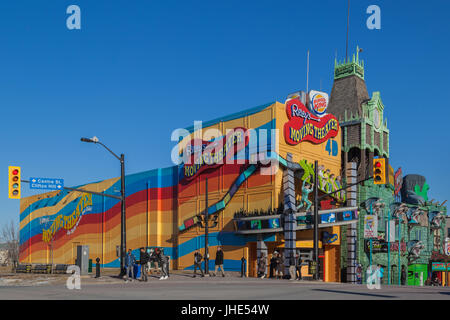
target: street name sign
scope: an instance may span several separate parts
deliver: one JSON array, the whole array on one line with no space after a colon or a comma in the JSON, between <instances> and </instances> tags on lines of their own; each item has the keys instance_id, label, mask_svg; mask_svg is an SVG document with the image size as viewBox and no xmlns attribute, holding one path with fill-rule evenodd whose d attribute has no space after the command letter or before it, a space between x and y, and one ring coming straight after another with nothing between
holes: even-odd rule
<instances>
[{"instance_id":1,"label":"street name sign","mask_svg":"<svg viewBox=\"0 0 450 320\"><path fill-rule=\"evenodd\" d=\"M30 189L38 189L57 190L62 190L64 186L64 179L43 178L31 177L29 187L30 185Z\"/></svg>"}]
</instances>

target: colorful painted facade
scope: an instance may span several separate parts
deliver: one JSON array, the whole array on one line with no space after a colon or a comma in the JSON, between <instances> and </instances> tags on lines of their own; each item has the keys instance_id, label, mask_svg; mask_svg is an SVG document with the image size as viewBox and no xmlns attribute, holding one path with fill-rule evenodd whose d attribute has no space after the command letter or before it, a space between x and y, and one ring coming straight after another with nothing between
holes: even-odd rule
<instances>
[{"instance_id":1,"label":"colorful painted facade","mask_svg":"<svg viewBox=\"0 0 450 320\"><path fill-rule=\"evenodd\" d=\"M296 190L301 189L302 180L312 181L314 159L319 161L321 166L320 189L326 192L341 187L341 133L337 120L329 115L333 123L319 127L310 125L308 130L315 136L314 140L291 145L283 133L285 124L293 120L289 113L292 100L287 108L284 103L274 102L211 121L203 123L203 133L213 128L223 133L221 150L205 153L197 163L182 163L177 166L153 170L126 176L127 247L135 249L136 256L140 247L157 246L164 248L165 253L171 256L171 267L175 269L189 269L193 267L193 250L204 248L204 230L201 221L205 206L205 179L208 178L208 213L216 223L209 230L210 263L212 268L217 245L223 246L225 254L225 269L239 271L243 255L249 262L249 273L253 274L256 261L256 244L261 235L237 234L234 220L236 211L273 210L283 205L283 164L276 170L262 174L263 170L270 170L270 159L286 163L287 152L291 154L295 163L302 169L302 175L296 179ZM73 192L62 191L48 193L21 199L20 236L21 242L20 261L24 263L50 263L52 247L54 263L74 264L76 257L76 246L81 245L90 245L90 260L99 257L103 267L120 267L116 249L120 244L120 201L110 198ZM195 153L193 141L201 136L199 143L203 151L216 140L211 137L206 139L190 126L188 136L180 140L180 151L185 150L191 155ZM113 194L120 189L120 179L116 178L81 186L87 190ZM263 236L263 240L274 248L282 248L284 244L283 233L272 232ZM312 248L312 231L298 231L298 248ZM337 237L326 244L328 261L333 261L341 241ZM333 266L329 266L328 277L336 282L340 267L333 262ZM229 153L236 162L213 165L212 160L228 159ZM339 226L327 228L329 235L339 235ZM346 197L343 193L334 195L342 205ZM247 140L249 134L257 137L257 144ZM278 149L273 148L275 138L278 142ZM272 129L278 129L279 135L273 134ZM262 161L261 154L265 155Z\"/></svg>"}]
</instances>

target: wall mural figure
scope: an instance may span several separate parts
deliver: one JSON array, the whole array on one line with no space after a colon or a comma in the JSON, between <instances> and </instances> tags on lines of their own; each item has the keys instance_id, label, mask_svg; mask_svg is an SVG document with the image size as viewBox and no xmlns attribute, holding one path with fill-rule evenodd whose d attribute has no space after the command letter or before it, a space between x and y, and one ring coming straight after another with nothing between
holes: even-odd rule
<instances>
[{"instance_id":1,"label":"wall mural figure","mask_svg":"<svg viewBox=\"0 0 450 320\"><path fill-rule=\"evenodd\" d=\"M376 215L377 217L382 216L385 205L381 198L373 197L368 199L363 203L363 204L366 210L370 213L370 209L372 206L372 214Z\"/></svg>"},{"instance_id":2,"label":"wall mural figure","mask_svg":"<svg viewBox=\"0 0 450 320\"><path fill-rule=\"evenodd\" d=\"M429 217L430 227L434 229L436 229L440 228L441 224L444 223L445 223L445 216L442 211L433 211L429 213Z\"/></svg>"},{"instance_id":3,"label":"wall mural figure","mask_svg":"<svg viewBox=\"0 0 450 320\"><path fill-rule=\"evenodd\" d=\"M413 224L419 224L422 226L427 226L426 215L426 213L422 208L418 207L410 207L409 211L407 212L408 222L408 223Z\"/></svg>"},{"instance_id":4,"label":"wall mural figure","mask_svg":"<svg viewBox=\"0 0 450 320\"><path fill-rule=\"evenodd\" d=\"M302 195L300 200L300 204L301 205L297 206L297 210L300 210L305 204L306 206L305 211L308 211L310 208L313 202L309 201L309 195L313 190L312 184L307 183L306 178L303 182L302 187Z\"/></svg>"},{"instance_id":5,"label":"wall mural figure","mask_svg":"<svg viewBox=\"0 0 450 320\"><path fill-rule=\"evenodd\" d=\"M418 240L408 241L408 259L409 263L419 258L421 251L425 249L423 242Z\"/></svg>"},{"instance_id":6,"label":"wall mural figure","mask_svg":"<svg viewBox=\"0 0 450 320\"><path fill-rule=\"evenodd\" d=\"M407 212L408 212L410 208L404 203L398 203L398 202L390 205L390 210L392 213L392 217L395 219L399 219L399 221L401 221L406 224L408 221Z\"/></svg>"}]
</instances>

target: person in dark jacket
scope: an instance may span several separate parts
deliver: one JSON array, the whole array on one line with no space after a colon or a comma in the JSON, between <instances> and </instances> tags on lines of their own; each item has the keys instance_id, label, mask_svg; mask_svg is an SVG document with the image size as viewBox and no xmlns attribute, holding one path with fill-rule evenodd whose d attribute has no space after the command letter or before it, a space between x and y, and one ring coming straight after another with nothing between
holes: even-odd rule
<instances>
[{"instance_id":1,"label":"person in dark jacket","mask_svg":"<svg viewBox=\"0 0 450 320\"><path fill-rule=\"evenodd\" d=\"M155 250L157 259L160 266L161 271L162 275L159 280L164 280L168 279L168 271L169 265L168 267L169 262L169 258L164 253L164 249L162 248L156 248Z\"/></svg>"},{"instance_id":2,"label":"person in dark jacket","mask_svg":"<svg viewBox=\"0 0 450 320\"><path fill-rule=\"evenodd\" d=\"M147 265L150 257L149 258L149 254L144 250L146 249L142 248L140 250L140 256L141 274L141 281L148 281L147 269Z\"/></svg>"},{"instance_id":3,"label":"person in dark jacket","mask_svg":"<svg viewBox=\"0 0 450 320\"><path fill-rule=\"evenodd\" d=\"M273 278L274 276L274 271L276 267L276 259L277 251L274 251L270 260L270 269L269 278Z\"/></svg>"},{"instance_id":4,"label":"person in dark jacket","mask_svg":"<svg viewBox=\"0 0 450 320\"><path fill-rule=\"evenodd\" d=\"M300 253L296 253L296 280L302 280L302 276L301 272L302 264L303 263L302 259L299 254Z\"/></svg>"},{"instance_id":5,"label":"person in dark jacket","mask_svg":"<svg viewBox=\"0 0 450 320\"><path fill-rule=\"evenodd\" d=\"M241 259L241 277L246 277L246 260L244 256Z\"/></svg>"},{"instance_id":6,"label":"person in dark jacket","mask_svg":"<svg viewBox=\"0 0 450 320\"><path fill-rule=\"evenodd\" d=\"M278 253L276 258L276 262L275 275L277 279L281 279L283 278L284 260L283 255L279 253Z\"/></svg>"},{"instance_id":7,"label":"person in dark jacket","mask_svg":"<svg viewBox=\"0 0 450 320\"><path fill-rule=\"evenodd\" d=\"M203 276L204 278L204 273L201 266L202 258L203 258L199 251L197 249L194 254L194 273L193 277L196 277L196 269L198 268L200 270L202 278Z\"/></svg>"},{"instance_id":8,"label":"person in dark jacket","mask_svg":"<svg viewBox=\"0 0 450 320\"><path fill-rule=\"evenodd\" d=\"M223 252L221 247L218 247L217 249L215 261L215 270L213 274L213 276L217 276L216 275L218 268L220 269L222 273L222 277L225 277L224 268L223 270L224 257Z\"/></svg>"},{"instance_id":9,"label":"person in dark jacket","mask_svg":"<svg viewBox=\"0 0 450 320\"><path fill-rule=\"evenodd\" d=\"M401 273L401 283L402 285L406 285L407 275L406 269L404 264L403 266L402 264Z\"/></svg>"}]
</instances>

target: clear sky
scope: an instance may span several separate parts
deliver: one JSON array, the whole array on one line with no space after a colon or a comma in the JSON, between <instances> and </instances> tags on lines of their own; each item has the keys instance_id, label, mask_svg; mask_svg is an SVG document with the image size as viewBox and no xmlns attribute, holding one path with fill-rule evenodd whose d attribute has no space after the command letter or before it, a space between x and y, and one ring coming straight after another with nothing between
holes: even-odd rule
<instances>
[{"instance_id":1,"label":"clear sky","mask_svg":"<svg viewBox=\"0 0 450 320\"><path fill-rule=\"evenodd\" d=\"M208 120L273 101L283 102L288 93L306 89L306 52L310 49L310 88L332 92L334 57L345 58L347 0L296 1L276 0L163 0L114 0L38 0L0 1L0 169L0 224L12 219L19 221L19 201L7 199L7 165L22 166L22 178L37 177L63 178L67 187L120 176L119 162L99 146L80 142L80 137L96 136L118 154L125 153L127 174L171 165L170 152L174 144L169 138L173 129L193 125L194 120ZM442 201L450 198L448 165L450 150L448 87L450 83L450 2L439 0L417 1L351 0L349 50L354 53L356 44L363 48L368 94L380 90L390 131L390 161L395 170L402 166L404 174L417 173L426 176L430 188L429 197ZM366 8L373 3L381 8L381 30L368 30ZM81 30L67 30L67 6L75 4L81 8ZM23 196L34 194L24 185Z\"/></svg>"}]
</instances>

